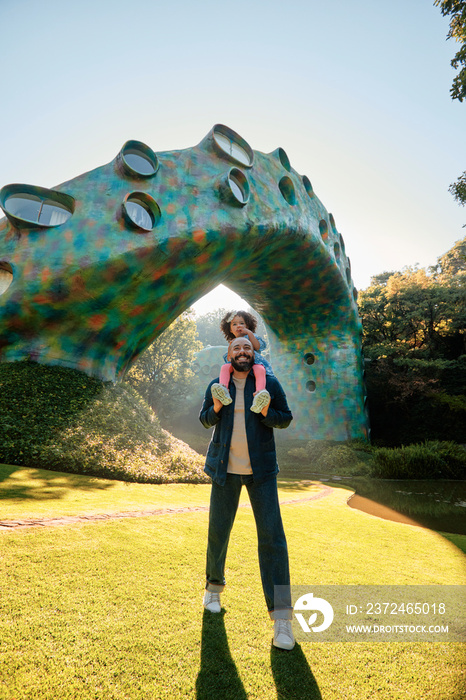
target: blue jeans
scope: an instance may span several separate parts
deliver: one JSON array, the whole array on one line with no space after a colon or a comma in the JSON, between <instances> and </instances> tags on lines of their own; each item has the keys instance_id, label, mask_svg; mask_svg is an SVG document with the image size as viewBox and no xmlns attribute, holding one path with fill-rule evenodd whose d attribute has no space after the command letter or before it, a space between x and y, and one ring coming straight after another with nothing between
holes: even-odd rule
<instances>
[{"instance_id":1,"label":"blue jeans","mask_svg":"<svg viewBox=\"0 0 466 700\"><path fill-rule=\"evenodd\" d=\"M240 495L243 483L247 488L257 528L259 562L262 585L268 610L272 619L283 618L291 619L291 606L289 565L287 544L281 517L278 498L276 477L256 483L251 475L244 476L236 474L227 474L225 485L221 486L213 481L210 503L206 574L206 588L211 591L221 592L225 585L224 573L227 550L231 531L237 511ZM279 600L274 595L274 586L282 586Z\"/></svg>"}]
</instances>

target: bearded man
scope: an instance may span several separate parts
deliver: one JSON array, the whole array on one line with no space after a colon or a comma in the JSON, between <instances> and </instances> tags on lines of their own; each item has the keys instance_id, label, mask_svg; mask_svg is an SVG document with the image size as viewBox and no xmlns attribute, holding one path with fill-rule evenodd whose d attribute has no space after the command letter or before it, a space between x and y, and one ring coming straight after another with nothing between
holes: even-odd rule
<instances>
[{"instance_id":1,"label":"bearded man","mask_svg":"<svg viewBox=\"0 0 466 700\"><path fill-rule=\"evenodd\" d=\"M206 586L203 602L205 608L213 613L221 612L220 595L225 586L225 563L229 539L237 510L242 486L246 486L256 522L259 562L262 585L268 612L274 623L274 646L289 650L294 647L295 642L291 626L292 608L291 604L289 564L287 544L281 517L277 488L278 466L273 432L273 428L287 428L293 418L283 390L275 376L266 376L266 386L270 399L259 414L251 411L255 390L255 381L252 369L254 362L254 351L251 341L246 337L237 337L230 344L228 358L233 368L230 390L232 402L224 406L219 399L212 397L211 386L218 378L208 385L199 418L205 428L215 427L206 458L205 471L212 479L210 506L206 570Z\"/></svg>"}]
</instances>

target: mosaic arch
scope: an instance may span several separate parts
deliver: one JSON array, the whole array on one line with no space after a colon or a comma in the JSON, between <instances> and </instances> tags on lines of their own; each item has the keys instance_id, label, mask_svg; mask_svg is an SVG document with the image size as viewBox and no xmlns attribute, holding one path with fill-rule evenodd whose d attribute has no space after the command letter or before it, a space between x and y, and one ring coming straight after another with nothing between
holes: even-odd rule
<instances>
[{"instance_id":1,"label":"mosaic arch","mask_svg":"<svg viewBox=\"0 0 466 700\"><path fill-rule=\"evenodd\" d=\"M349 259L334 220L317 197L309 179L296 173L282 147L268 154L252 150L248 143L228 127L217 124L197 146L177 151L154 152L151 147L136 140L127 141L113 161L51 189L23 184L7 185L0 190L0 204L6 216L0 222L0 361L9 362L29 358L38 362L75 368L103 380L120 381L136 357L183 311L222 282L242 296L261 314L267 324L273 368L286 390L295 418L292 435L341 440L367 435L367 424L360 344L361 330Z\"/></svg>"}]
</instances>

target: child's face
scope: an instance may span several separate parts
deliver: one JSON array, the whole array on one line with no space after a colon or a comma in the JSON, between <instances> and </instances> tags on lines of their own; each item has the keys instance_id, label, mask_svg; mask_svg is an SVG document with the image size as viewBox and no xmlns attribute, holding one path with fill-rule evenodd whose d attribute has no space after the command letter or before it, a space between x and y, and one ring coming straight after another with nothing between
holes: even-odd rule
<instances>
[{"instance_id":1,"label":"child's face","mask_svg":"<svg viewBox=\"0 0 466 700\"><path fill-rule=\"evenodd\" d=\"M243 317L236 315L230 323L230 331L235 337L239 337L243 336L246 329L247 328L246 323Z\"/></svg>"}]
</instances>

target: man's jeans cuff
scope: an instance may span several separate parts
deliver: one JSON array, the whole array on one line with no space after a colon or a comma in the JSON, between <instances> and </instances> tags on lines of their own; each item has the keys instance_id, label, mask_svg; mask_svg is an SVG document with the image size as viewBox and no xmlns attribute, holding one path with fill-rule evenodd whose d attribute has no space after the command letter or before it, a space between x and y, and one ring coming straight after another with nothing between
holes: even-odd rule
<instances>
[{"instance_id":1,"label":"man's jeans cuff","mask_svg":"<svg viewBox=\"0 0 466 700\"><path fill-rule=\"evenodd\" d=\"M293 608L284 608L272 610L269 611L269 615L272 620L282 619L291 620L292 616Z\"/></svg>"},{"instance_id":2,"label":"man's jeans cuff","mask_svg":"<svg viewBox=\"0 0 466 700\"><path fill-rule=\"evenodd\" d=\"M224 590L225 584L216 584L208 582L206 582L206 590L213 592L220 593Z\"/></svg>"}]
</instances>

